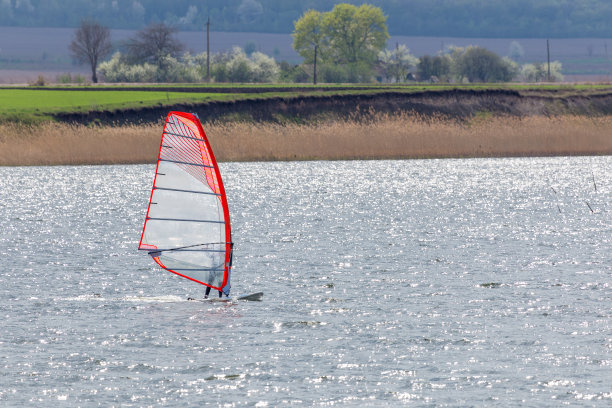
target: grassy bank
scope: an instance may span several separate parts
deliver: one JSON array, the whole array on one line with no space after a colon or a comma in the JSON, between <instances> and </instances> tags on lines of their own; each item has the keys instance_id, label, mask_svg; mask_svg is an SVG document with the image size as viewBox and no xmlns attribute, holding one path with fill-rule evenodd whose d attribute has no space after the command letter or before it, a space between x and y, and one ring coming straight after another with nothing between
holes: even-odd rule
<instances>
[{"instance_id":1,"label":"grassy bank","mask_svg":"<svg viewBox=\"0 0 612 408\"><path fill-rule=\"evenodd\" d=\"M71 90L45 89L0 89L0 122L10 122L37 123L52 120L54 115L60 113L82 113L94 111L138 109L153 106L171 106L183 103L201 103L211 101L221 101L229 99L231 95L202 92L195 92L187 93L168 90L133 90L128 92L120 90ZM241 98L242 94L232 94L231 99Z\"/></svg>"},{"instance_id":2,"label":"grassy bank","mask_svg":"<svg viewBox=\"0 0 612 408\"><path fill-rule=\"evenodd\" d=\"M451 157L478 157L612 154L612 116L592 117L567 115L552 117L534 116L524 117L479 115L467 121L461 121L446 117L411 114L390 115L379 114L366 120L334 120L302 125L295 124L227 122L212 122L203 124L219 161L243 161L337 159L373 159ZM161 124L152 124L117 126L92 126L51 123L36 125L6 123L0 125L0 165L104 164L117 163L152 163L156 161L161 133Z\"/></svg>"},{"instance_id":3,"label":"grassy bank","mask_svg":"<svg viewBox=\"0 0 612 408\"><path fill-rule=\"evenodd\" d=\"M138 123L144 115L144 121L151 121L150 113L161 108L166 111L178 106L187 106L196 111L205 112L211 105L224 106L238 101L295 100L306 97L333 98L352 96L360 100L378 95L384 98L388 95L395 97L422 94L447 94L451 102L458 93L472 92L499 93L505 91L519 93L523 97L577 97L581 98L604 94L612 94L612 84L549 85L515 84L441 84L375 85L368 84L344 85L248 84L167 84L161 85L131 84L127 85L77 86L7 87L0 88L0 122L40 123L48 120L86 123L103 121L116 121Z\"/></svg>"}]
</instances>

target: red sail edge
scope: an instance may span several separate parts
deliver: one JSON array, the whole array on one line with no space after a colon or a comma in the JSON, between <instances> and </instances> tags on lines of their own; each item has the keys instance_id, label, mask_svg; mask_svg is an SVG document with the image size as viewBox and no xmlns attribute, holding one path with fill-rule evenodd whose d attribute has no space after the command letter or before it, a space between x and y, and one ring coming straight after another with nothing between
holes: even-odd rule
<instances>
[{"instance_id":1,"label":"red sail edge","mask_svg":"<svg viewBox=\"0 0 612 408\"><path fill-rule=\"evenodd\" d=\"M153 186L139 245L139 249L148 251L159 266L182 277L229 294L229 283L230 279L232 250L231 228L228 203L218 164L204 130L198 118L194 114L175 111L171 111L167 116L161 140ZM210 243L223 245L225 248L222 284L218 285L211 284L187 275L177 268L167 267L160 258L160 251L174 250L172 248L159 248L154 244L145 242L145 235L149 221L161 219L150 217L152 207L158 203L153 202L155 190L159 189L158 178L160 174L160 164L164 162L169 162L194 178L207 185L221 203L224 225L224 242ZM189 221L187 220L173 220L177 221ZM185 190L189 194L191 191Z\"/></svg>"}]
</instances>

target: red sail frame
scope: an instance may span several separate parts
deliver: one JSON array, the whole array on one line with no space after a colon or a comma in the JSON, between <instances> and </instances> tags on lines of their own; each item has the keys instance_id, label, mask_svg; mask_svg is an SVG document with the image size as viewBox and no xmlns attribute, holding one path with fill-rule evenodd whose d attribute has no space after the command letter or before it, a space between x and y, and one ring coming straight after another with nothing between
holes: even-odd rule
<instances>
[{"instance_id":1,"label":"red sail frame","mask_svg":"<svg viewBox=\"0 0 612 408\"><path fill-rule=\"evenodd\" d=\"M222 291L229 283L231 268L232 247L231 232L231 227L227 199L219 168L214 154L204 130L199 120L194 114L175 111L171 111L167 116L162 137L160 142L160 146L156 168L155 176L151 193L145 221L141 235L139 246L139 250L148 250L152 254L155 261L162 268L180 276L206 286ZM223 210L225 234L225 254L223 280L220 287L214 286L191 277L166 267L161 261L158 256L154 255L157 248L153 245L143 243L144 236L151 208L151 204L154 192L157 185L157 178L159 171L159 166L162 159L162 153L164 146L164 140L167 134L167 128L172 116L176 116L181 120L182 124L190 128L194 135L199 136L197 141L200 148L200 154L197 163L201 162L201 164L206 176L206 181L212 191L218 194ZM189 160L194 161L194 157L192 155ZM215 177L211 176L213 171ZM194 130L191 125L195 126Z\"/></svg>"}]
</instances>

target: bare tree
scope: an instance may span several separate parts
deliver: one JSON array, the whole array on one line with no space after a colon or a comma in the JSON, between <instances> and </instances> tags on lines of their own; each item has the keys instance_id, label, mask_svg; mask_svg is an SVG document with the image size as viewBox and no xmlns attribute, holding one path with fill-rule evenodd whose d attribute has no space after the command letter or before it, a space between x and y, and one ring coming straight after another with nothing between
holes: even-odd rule
<instances>
[{"instance_id":1,"label":"bare tree","mask_svg":"<svg viewBox=\"0 0 612 408\"><path fill-rule=\"evenodd\" d=\"M76 30L74 38L69 47L73 57L80 63L88 63L92 71L92 82L97 83L98 81L96 72L99 60L105 57L111 52L112 48L110 40L110 30L106 27L101 25L94 21L88 20L83 20L80 27Z\"/></svg>"},{"instance_id":2,"label":"bare tree","mask_svg":"<svg viewBox=\"0 0 612 408\"><path fill-rule=\"evenodd\" d=\"M168 56L177 57L186 47L177 39L174 36L177 30L162 23L153 23L137 33L135 37L129 40L126 45L128 57L131 62L138 63L150 62L157 65L162 68L164 59Z\"/></svg>"}]
</instances>

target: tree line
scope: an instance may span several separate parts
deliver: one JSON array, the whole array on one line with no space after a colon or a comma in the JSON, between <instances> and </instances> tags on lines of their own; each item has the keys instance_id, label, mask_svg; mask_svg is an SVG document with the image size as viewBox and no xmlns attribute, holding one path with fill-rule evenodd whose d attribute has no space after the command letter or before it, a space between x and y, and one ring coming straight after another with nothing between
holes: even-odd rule
<instances>
[{"instance_id":1,"label":"tree line","mask_svg":"<svg viewBox=\"0 0 612 408\"><path fill-rule=\"evenodd\" d=\"M511 44L510 56L502 57L482 47L472 46L462 48L451 46L436 55L413 56L405 45L398 45L393 49L385 49L389 36L385 16L380 8L365 3L359 7L343 2L327 12L309 10L294 23L293 47L304 59L302 64L278 63L271 57L257 51L252 47L235 47L230 51L209 56L205 52L195 56L184 52L185 46L175 37L177 29L162 23L153 23L138 32L122 45L122 50L115 53L110 60L100 63L112 50L109 29L94 20L84 20L76 31L69 48L75 59L90 66L92 71L92 82L97 82L99 72L107 82L197 82L201 81L230 82L286 82L365 83L369 82L400 83L409 81L450 82L506 82L518 79L529 82L562 80L560 62L528 64L521 66L514 61L522 56L522 47L516 41Z\"/></svg>"},{"instance_id":2,"label":"tree line","mask_svg":"<svg viewBox=\"0 0 612 408\"><path fill-rule=\"evenodd\" d=\"M253 50L248 53L239 47L227 52L212 55L212 70L205 52L194 56L185 51L185 46L176 37L176 29L161 23L153 23L138 32L121 46L122 51L116 51L108 61L100 62L112 52L110 30L96 21L90 20L83 20L80 27L76 30L69 48L74 59L90 66L92 74L92 82L98 82L98 73L108 82L197 82L212 79L218 82L278 82L280 67L273 58Z\"/></svg>"},{"instance_id":3,"label":"tree line","mask_svg":"<svg viewBox=\"0 0 612 408\"><path fill-rule=\"evenodd\" d=\"M170 2L166 0L1 0L0 5L0 26L62 27L78 27L83 17L95 17L102 25L112 28L141 29L150 23L163 23L184 30L203 30L210 16L213 31L226 31L288 33L293 32L293 23L308 10L330 10L337 4L337 0L174 0ZM486 0L412 0L408 1L386 0L370 0L370 4L384 10L388 18L388 29L396 35L424 36L528 38L573 37L591 37L610 38L612 34L612 9L608 0ZM346 4L361 5L361 0L347 0Z\"/></svg>"}]
</instances>

